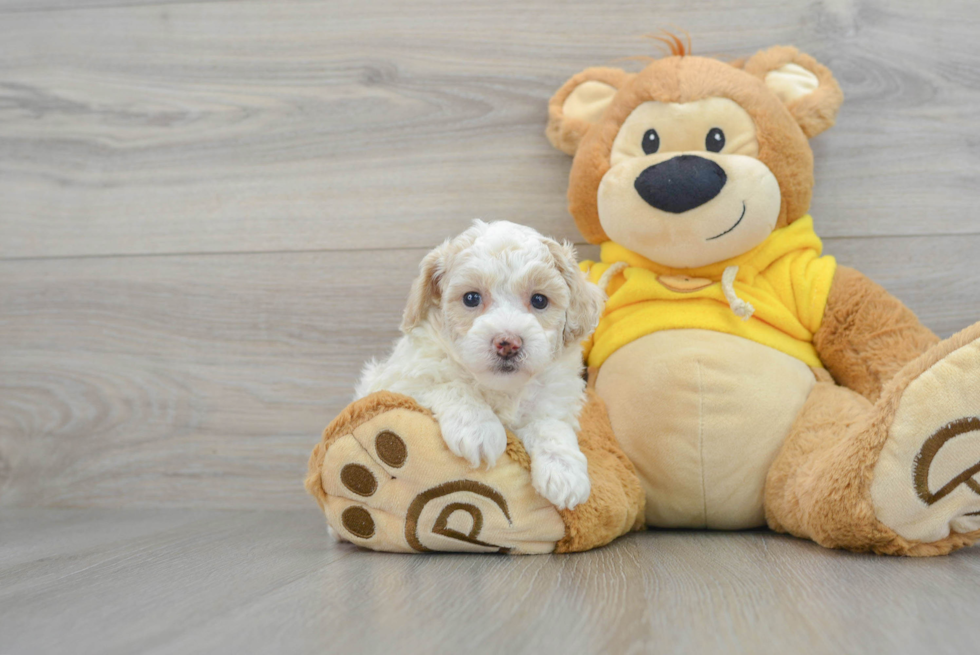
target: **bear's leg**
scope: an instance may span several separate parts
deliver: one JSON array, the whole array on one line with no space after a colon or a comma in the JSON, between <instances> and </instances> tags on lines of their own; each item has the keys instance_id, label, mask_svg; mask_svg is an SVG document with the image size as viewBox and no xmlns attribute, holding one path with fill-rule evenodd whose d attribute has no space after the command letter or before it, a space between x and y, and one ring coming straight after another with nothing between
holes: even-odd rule
<instances>
[{"instance_id":1,"label":"bear's leg","mask_svg":"<svg viewBox=\"0 0 980 655\"><path fill-rule=\"evenodd\" d=\"M942 555L975 542L980 536L980 411L980 323L936 345L903 368L885 387L874 405L855 392L826 382L816 385L768 474L765 495L766 516L771 528L814 540L824 546L899 555Z\"/></svg>"},{"instance_id":2,"label":"bear's leg","mask_svg":"<svg viewBox=\"0 0 980 655\"><path fill-rule=\"evenodd\" d=\"M592 394L581 416L580 447L587 458L592 488L589 500L572 510L559 511L534 491L530 477L530 459L519 441L509 434L506 454L491 468L475 469L447 449L432 414L403 395L381 392L352 403L331 423L311 455L306 486L324 511L328 522L340 538L376 550L399 552L443 551L533 553L581 551L600 546L629 531L642 526L644 496L633 467L617 447L602 402Z\"/></svg>"}]
</instances>

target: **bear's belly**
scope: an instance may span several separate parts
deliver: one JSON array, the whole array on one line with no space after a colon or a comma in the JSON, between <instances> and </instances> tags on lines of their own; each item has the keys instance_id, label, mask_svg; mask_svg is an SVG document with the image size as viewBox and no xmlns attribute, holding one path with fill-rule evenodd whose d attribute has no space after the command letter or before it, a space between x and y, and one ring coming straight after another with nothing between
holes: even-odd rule
<instances>
[{"instance_id":1,"label":"bear's belly","mask_svg":"<svg viewBox=\"0 0 980 655\"><path fill-rule=\"evenodd\" d=\"M767 472L816 380L810 368L798 359L744 338L707 330L671 330L652 333L619 349L603 363L596 380L596 392L606 402L614 434L639 473L646 492L646 521L650 526L731 529L764 526L763 493Z\"/></svg>"}]
</instances>

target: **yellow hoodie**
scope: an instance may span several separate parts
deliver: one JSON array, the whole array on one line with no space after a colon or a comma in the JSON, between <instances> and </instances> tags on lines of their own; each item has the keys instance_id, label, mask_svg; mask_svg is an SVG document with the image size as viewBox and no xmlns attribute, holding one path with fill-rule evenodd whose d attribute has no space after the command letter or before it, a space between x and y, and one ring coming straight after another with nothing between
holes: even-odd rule
<instances>
[{"instance_id":1,"label":"yellow hoodie","mask_svg":"<svg viewBox=\"0 0 980 655\"><path fill-rule=\"evenodd\" d=\"M581 267L597 285L605 273L614 267L603 283L609 296L603 316L593 336L586 344L585 354L589 366L598 367L617 349L641 337L661 330L701 328L737 335L771 347L797 358L811 366L823 367L811 340L822 320L837 263L832 256L821 257L822 243L813 231L812 218L808 215L774 232L763 242L748 252L726 261L692 269L675 269L655 263L611 241L601 244L601 262L582 261ZM737 266L734 279L727 298L721 281L725 270ZM755 310L746 321L734 311L739 301L748 302Z\"/></svg>"}]
</instances>

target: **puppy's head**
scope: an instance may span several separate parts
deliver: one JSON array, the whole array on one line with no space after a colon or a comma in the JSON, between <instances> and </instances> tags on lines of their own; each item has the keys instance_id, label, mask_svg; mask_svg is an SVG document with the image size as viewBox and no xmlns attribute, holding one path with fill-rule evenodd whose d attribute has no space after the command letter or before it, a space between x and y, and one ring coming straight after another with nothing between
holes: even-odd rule
<instances>
[{"instance_id":1,"label":"puppy's head","mask_svg":"<svg viewBox=\"0 0 980 655\"><path fill-rule=\"evenodd\" d=\"M502 390L522 384L552 361L567 348L574 347L594 330L603 308L604 294L587 280L578 268L573 247L544 237L532 229L505 221L490 223L475 221L473 226L454 239L448 240L425 257L420 266L420 275L413 284L401 328L406 334L424 322L436 329L455 356L485 386Z\"/></svg>"}]
</instances>

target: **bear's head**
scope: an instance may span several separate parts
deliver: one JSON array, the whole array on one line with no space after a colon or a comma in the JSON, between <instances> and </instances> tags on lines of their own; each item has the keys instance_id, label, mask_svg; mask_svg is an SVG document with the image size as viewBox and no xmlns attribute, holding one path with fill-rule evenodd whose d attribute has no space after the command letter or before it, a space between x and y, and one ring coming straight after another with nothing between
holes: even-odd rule
<instances>
[{"instance_id":1,"label":"bear's head","mask_svg":"<svg viewBox=\"0 0 980 655\"><path fill-rule=\"evenodd\" d=\"M757 246L773 231L805 215L810 203L813 181L813 157L807 140L831 126L844 96L828 69L792 47L775 47L735 63L682 54L655 60L638 74L612 68L589 68L569 79L550 100L547 136L555 147L574 156L568 193L570 210L584 238L595 244L611 239L653 261L674 268L694 268L733 258Z\"/></svg>"}]
</instances>

